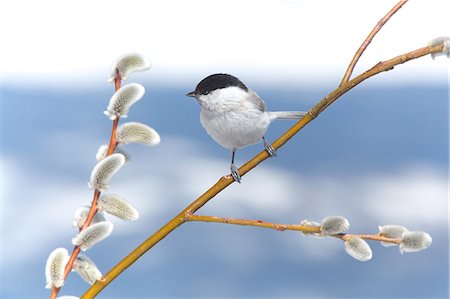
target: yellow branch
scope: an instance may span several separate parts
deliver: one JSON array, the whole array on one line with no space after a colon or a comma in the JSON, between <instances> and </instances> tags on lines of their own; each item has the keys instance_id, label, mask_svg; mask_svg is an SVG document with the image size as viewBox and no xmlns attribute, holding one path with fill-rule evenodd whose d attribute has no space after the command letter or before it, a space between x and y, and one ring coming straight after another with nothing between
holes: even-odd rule
<instances>
[{"instance_id":1,"label":"yellow branch","mask_svg":"<svg viewBox=\"0 0 450 299\"><path fill-rule=\"evenodd\" d=\"M383 18L379 20L377 24L369 34L355 54L347 69L341 82L341 85L349 80L354 69L359 59L362 55L371 42L374 37L389 19L409 0L401 0L398 4L393 7Z\"/></svg>"}]
</instances>

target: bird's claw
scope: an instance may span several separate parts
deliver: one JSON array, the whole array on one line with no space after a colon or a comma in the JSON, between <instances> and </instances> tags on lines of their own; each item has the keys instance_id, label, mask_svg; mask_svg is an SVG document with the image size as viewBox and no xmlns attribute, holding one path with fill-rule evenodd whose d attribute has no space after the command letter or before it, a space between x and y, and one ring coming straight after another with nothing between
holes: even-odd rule
<instances>
[{"instance_id":1,"label":"bird's claw","mask_svg":"<svg viewBox=\"0 0 450 299\"><path fill-rule=\"evenodd\" d=\"M233 164L230 166L231 174L233 178L236 182L241 183L241 177L238 171L238 168Z\"/></svg>"},{"instance_id":2,"label":"bird's claw","mask_svg":"<svg viewBox=\"0 0 450 299\"><path fill-rule=\"evenodd\" d=\"M270 144L266 143L265 144L265 149L269 154L271 157L275 157L277 156L277 152L276 151Z\"/></svg>"}]
</instances>

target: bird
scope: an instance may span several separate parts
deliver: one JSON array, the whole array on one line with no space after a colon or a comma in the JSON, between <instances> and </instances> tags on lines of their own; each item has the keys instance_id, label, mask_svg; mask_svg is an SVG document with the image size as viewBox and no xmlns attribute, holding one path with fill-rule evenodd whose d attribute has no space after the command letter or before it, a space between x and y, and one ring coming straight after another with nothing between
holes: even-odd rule
<instances>
[{"instance_id":1,"label":"bird","mask_svg":"<svg viewBox=\"0 0 450 299\"><path fill-rule=\"evenodd\" d=\"M200 116L200 122L210 137L221 146L232 151L230 169L232 177L236 182L241 183L241 178L238 169L234 164L236 150L248 146L258 143L262 140L265 149L271 157L277 156L277 152L267 141L264 136L271 122L277 119L300 119L308 112L300 111L267 111L265 102L258 94L249 88L240 80L236 77L225 73L218 73L207 76L199 82L194 91L187 93L186 96L195 98L201 107Z\"/></svg>"}]
</instances>

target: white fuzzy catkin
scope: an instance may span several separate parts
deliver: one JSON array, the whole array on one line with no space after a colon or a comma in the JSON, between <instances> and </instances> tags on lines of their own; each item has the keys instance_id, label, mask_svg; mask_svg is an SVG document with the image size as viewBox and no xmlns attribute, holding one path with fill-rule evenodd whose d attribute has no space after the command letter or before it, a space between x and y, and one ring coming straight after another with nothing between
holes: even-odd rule
<instances>
[{"instance_id":1,"label":"white fuzzy catkin","mask_svg":"<svg viewBox=\"0 0 450 299\"><path fill-rule=\"evenodd\" d=\"M434 53L431 54L432 59L435 59L435 57L443 55L446 55L448 59L449 57L450 59L450 37L444 36L443 37L439 37L432 40L428 43L428 46L432 47L442 45L444 46L442 50L442 52Z\"/></svg>"},{"instance_id":2,"label":"white fuzzy catkin","mask_svg":"<svg viewBox=\"0 0 450 299\"><path fill-rule=\"evenodd\" d=\"M432 240L431 236L427 233L419 231L412 231L410 232L408 231L402 234L402 240L399 246L400 251L403 255L404 252L415 252L423 250L427 248L432 244Z\"/></svg>"},{"instance_id":3,"label":"white fuzzy catkin","mask_svg":"<svg viewBox=\"0 0 450 299\"><path fill-rule=\"evenodd\" d=\"M135 143L139 143L150 146L154 146L160 144L160 137L158 133L152 128L144 124L136 122L129 122L119 126L116 132L116 137L117 141L121 144Z\"/></svg>"},{"instance_id":4,"label":"white fuzzy catkin","mask_svg":"<svg viewBox=\"0 0 450 299\"><path fill-rule=\"evenodd\" d=\"M97 243L104 239L110 235L113 229L113 224L108 221L103 221L98 223L90 225L85 229L80 232L76 237L72 238L72 244L81 248L81 250L85 251L90 248Z\"/></svg>"},{"instance_id":5,"label":"white fuzzy catkin","mask_svg":"<svg viewBox=\"0 0 450 299\"><path fill-rule=\"evenodd\" d=\"M350 225L348 220L345 218L341 216L331 216L324 218L321 222L321 233L324 235L332 235L336 234L341 233L349 228Z\"/></svg>"},{"instance_id":6,"label":"white fuzzy catkin","mask_svg":"<svg viewBox=\"0 0 450 299\"><path fill-rule=\"evenodd\" d=\"M84 280L91 285L96 281L101 279L102 275L101 273L93 261L85 255L81 254L79 254L76 259L73 266L73 271L77 272L83 280Z\"/></svg>"},{"instance_id":7,"label":"white fuzzy catkin","mask_svg":"<svg viewBox=\"0 0 450 299\"><path fill-rule=\"evenodd\" d=\"M137 210L127 201L123 198L115 194L107 193L109 194L102 194L98 201L98 207L99 211L103 211L104 212L115 216L123 220L129 221L133 221L139 219L139 214Z\"/></svg>"},{"instance_id":8,"label":"white fuzzy catkin","mask_svg":"<svg viewBox=\"0 0 450 299\"><path fill-rule=\"evenodd\" d=\"M128 53L119 57L114 64L112 68L112 72L108 81L113 83L116 75L116 70L118 70L122 80L128 80L128 75L134 72L145 71L151 68L151 63L149 59L142 55L137 53Z\"/></svg>"},{"instance_id":9,"label":"white fuzzy catkin","mask_svg":"<svg viewBox=\"0 0 450 299\"><path fill-rule=\"evenodd\" d=\"M106 111L103 113L108 116L112 121L118 117L122 117L123 118L127 117L128 111L131 106L136 102L141 99L145 92L145 88L141 85L137 83L132 83L124 86L115 92L111 98Z\"/></svg>"},{"instance_id":10,"label":"white fuzzy catkin","mask_svg":"<svg viewBox=\"0 0 450 299\"><path fill-rule=\"evenodd\" d=\"M379 235L387 238L396 239L401 239L403 233L408 231L407 228L399 225L386 225L382 226L379 226ZM387 247L393 246L397 246L397 244L382 241L381 244L382 246Z\"/></svg>"},{"instance_id":11,"label":"white fuzzy catkin","mask_svg":"<svg viewBox=\"0 0 450 299\"><path fill-rule=\"evenodd\" d=\"M107 155L107 151L108 153L109 146L105 144L104 144L100 146L96 154L96 160L98 161L103 160Z\"/></svg>"},{"instance_id":12,"label":"white fuzzy catkin","mask_svg":"<svg viewBox=\"0 0 450 299\"><path fill-rule=\"evenodd\" d=\"M312 221L305 219L306 220L302 220L300 223L301 226L312 227L320 227L321 225L320 223ZM305 232L301 232L306 236L320 237L324 237L319 233L315 233Z\"/></svg>"},{"instance_id":13,"label":"white fuzzy catkin","mask_svg":"<svg viewBox=\"0 0 450 299\"><path fill-rule=\"evenodd\" d=\"M372 257L372 252L370 247L367 242L360 238L354 237L352 237L348 239L344 242L345 250L350 256L360 261L367 261L371 259Z\"/></svg>"},{"instance_id":14,"label":"white fuzzy catkin","mask_svg":"<svg viewBox=\"0 0 450 299\"><path fill-rule=\"evenodd\" d=\"M107 188L109 188L109 181L114 174L121 168L125 161L124 155L116 153L118 154L113 154L105 158L97 163L92 172L90 182L88 187L93 188L102 192L106 191Z\"/></svg>"},{"instance_id":15,"label":"white fuzzy catkin","mask_svg":"<svg viewBox=\"0 0 450 299\"><path fill-rule=\"evenodd\" d=\"M69 259L68 251L64 248L58 248L51 252L47 260L45 269L46 281L46 288L50 289L51 287L59 288L64 285L64 273L65 267Z\"/></svg>"},{"instance_id":16,"label":"white fuzzy catkin","mask_svg":"<svg viewBox=\"0 0 450 299\"><path fill-rule=\"evenodd\" d=\"M85 222L87 218L90 208L90 206L83 206L76 210L73 221L73 227L76 227L81 228ZM102 213L97 212L94 216L90 224L94 224L103 221L105 221L105 218Z\"/></svg>"}]
</instances>

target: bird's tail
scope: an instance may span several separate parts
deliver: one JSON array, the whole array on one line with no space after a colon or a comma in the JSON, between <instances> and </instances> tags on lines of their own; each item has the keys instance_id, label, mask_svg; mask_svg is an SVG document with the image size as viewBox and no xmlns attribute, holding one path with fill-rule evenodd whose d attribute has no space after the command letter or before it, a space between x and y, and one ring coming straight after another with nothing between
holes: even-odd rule
<instances>
[{"instance_id":1,"label":"bird's tail","mask_svg":"<svg viewBox=\"0 0 450 299\"><path fill-rule=\"evenodd\" d=\"M268 112L270 116L274 117L272 118L275 119L299 119L303 117L303 116L308 113L305 111L276 111L272 112Z\"/></svg>"}]
</instances>

